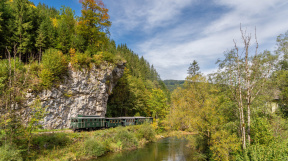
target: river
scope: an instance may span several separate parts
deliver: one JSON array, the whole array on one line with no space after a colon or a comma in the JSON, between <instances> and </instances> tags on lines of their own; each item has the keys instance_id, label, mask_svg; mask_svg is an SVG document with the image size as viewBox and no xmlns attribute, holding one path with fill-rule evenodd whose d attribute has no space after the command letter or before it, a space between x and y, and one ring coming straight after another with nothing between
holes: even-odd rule
<instances>
[{"instance_id":1,"label":"river","mask_svg":"<svg viewBox=\"0 0 288 161\"><path fill-rule=\"evenodd\" d=\"M193 151L190 149L186 147L187 141L185 138L169 137L160 140L154 143L149 143L142 148L136 149L138 150L120 152L116 153L110 153L106 155L95 160L96 161L191 161L195 160L193 156Z\"/></svg>"}]
</instances>

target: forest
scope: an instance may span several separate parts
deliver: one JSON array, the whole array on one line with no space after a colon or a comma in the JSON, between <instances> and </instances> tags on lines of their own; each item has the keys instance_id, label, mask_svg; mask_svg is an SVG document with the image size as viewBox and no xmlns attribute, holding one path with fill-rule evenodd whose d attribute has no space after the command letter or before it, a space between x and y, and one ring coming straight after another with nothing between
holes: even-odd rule
<instances>
[{"instance_id":1,"label":"forest","mask_svg":"<svg viewBox=\"0 0 288 161\"><path fill-rule=\"evenodd\" d=\"M202 74L198 64L195 60L190 65L186 79L183 88L179 87L172 92L171 99L171 110L167 118L170 124L170 128L180 130L193 131L199 134L190 138L190 147L199 153L199 160L287 160L288 156L287 146L288 132L287 119L288 73L287 69L288 59L287 47L288 33L282 34L277 37L277 50L273 51L266 50L258 53L258 44L256 35L248 34L240 26L240 32L242 39L242 44L235 44L234 48L224 53L224 59L220 59L216 61L219 67L217 72L206 75Z\"/></svg>"},{"instance_id":2,"label":"forest","mask_svg":"<svg viewBox=\"0 0 288 161\"><path fill-rule=\"evenodd\" d=\"M1 118L0 125L1 129L0 138L0 160L7 158L14 160L28 159L35 154L35 145L33 139L35 139L33 132L41 127L40 123L47 113L38 100L30 108L30 112L26 119L18 110L22 108L25 98L26 91L38 93L45 89L50 89L60 84L67 73L69 63L74 70L90 69L93 65L97 67L104 63L116 66L120 61L126 64L123 77L119 80L118 84L109 98L107 116L152 116L156 118L164 118L168 110L169 92L154 67L147 62L143 57L140 57L124 44L116 45L115 41L110 38L109 28L112 24L109 19L108 10L104 5L102 1L86 0L79 1L82 5L81 16L76 16L73 10L69 7L64 6L59 10L40 3L37 6L28 0L0 0L0 7L0 104ZM21 120L30 120L24 124Z\"/></svg>"},{"instance_id":3,"label":"forest","mask_svg":"<svg viewBox=\"0 0 288 161\"><path fill-rule=\"evenodd\" d=\"M15 160L37 160L40 145L46 140L33 133L41 128L41 122L47 113L38 101L29 107L31 111L26 125L21 122L23 116L17 111L25 101L26 90L31 90L36 93L59 85L66 75L69 63L75 70L90 69L93 65L98 66L103 63L115 65L120 62L125 62L126 66L123 75L109 97L106 117L129 116L151 116L157 120L153 128L159 134L169 131L183 131L197 133L186 137L189 141L189 148L198 153L198 160L288 160L288 154L288 32L278 36L276 42L278 48L274 51L258 51L258 45L256 34L247 34L241 27L239 33L242 37L242 44L237 44L229 50L224 52L224 59L214 60L218 65L218 71L207 75L202 74L196 59L191 63L185 81L162 80L153 65L138 55L124 43L117 43L111 39L109 29L112 24L107 9L101 0L81 0L82 8L80 17L76 16L72 8L64 6L59 10L41 3L34 4L28 0L0 0L0 9L0 119L0 158ZM98 144L97 140L91 140L102 148L101 155L116 148L121 140L127 136L133 140L133 146L138 142L135 135L124 129L116 130L111 135L108 131L104 138L110 139L108 134L116 138L111 144L107 141ZM56 149L72 145L73 141L68 141L67 137L60 135L51 136L52 140L58 139ZM145 136L145 130L154 135L154 133L147 124L137 136ZM89 140L82 145L75 144L75 148L85 146L88 152L80 155L87 156L90 148ZM73 139L83 139L76 135L71 135ZM77 160L76 150L72 148L73 154ZM142 128L132 127L133 131ZM155 140L149 136L146 140ZM100 131L97 137L103 135ZM89 134L84 135L88 138ZM66 141L58 141L62 139Z\"/></svg>"}]
</instances>

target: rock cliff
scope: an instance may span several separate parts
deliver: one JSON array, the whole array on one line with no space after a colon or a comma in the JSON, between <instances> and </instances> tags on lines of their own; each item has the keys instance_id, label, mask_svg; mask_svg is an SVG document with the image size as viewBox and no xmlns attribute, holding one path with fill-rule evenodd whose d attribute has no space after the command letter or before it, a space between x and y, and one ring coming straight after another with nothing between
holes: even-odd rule
<instances>
[{"instance_id":1,"label":"rock cliff","mask_svg":"<svg viewBox=\"0 0 288 161\"><path fill-rule=\"evenodd\" d=\"M65 128L69 127L70 123L69 119L79 114L90 115L96 115L105 116L106 112L107 104L108 97L111 92L113 88L117 83L118 79L123 75L124 69L124 63L120 63L117 65L113 65L105 63L98 68L94 66L90 69L75 70L69 65L68 75L61 84L49 90L45 90L38 94L32 93L27 93L27 104L28 106L32 104L36 98L40 99L42 107L46 107L47 114L43 121L44 128L52 129L56 129Z\"/></svg>"}]
</instances>

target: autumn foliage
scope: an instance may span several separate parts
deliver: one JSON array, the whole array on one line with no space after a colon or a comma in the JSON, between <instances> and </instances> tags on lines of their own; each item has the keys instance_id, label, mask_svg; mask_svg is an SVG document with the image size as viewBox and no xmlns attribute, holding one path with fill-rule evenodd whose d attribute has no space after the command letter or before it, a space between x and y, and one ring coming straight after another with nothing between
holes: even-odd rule
<instances>
[{"instance_id":1,"label":"autumn foliage","mask_svg":"<svg viewBox=\"0 0 288 161\"><path fill-rule=\"evenodd\" d=\"M88 42L89 45L98 46L104 43L106 34L109 33L109 27L111 26L111 22L109 20L108 10L109 9L105 8L104 3L100 0L81 0L78 2L82 3L82 9L81 14L83 15L79 18L78 27L78 33L82 35Z\"/></svg>"}]
</instances>

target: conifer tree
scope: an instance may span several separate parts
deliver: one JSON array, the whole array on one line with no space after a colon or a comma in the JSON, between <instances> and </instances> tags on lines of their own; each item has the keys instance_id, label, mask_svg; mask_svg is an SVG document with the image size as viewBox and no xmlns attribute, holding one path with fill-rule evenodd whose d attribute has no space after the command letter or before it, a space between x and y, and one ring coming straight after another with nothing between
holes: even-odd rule
<instances>
[{"instance_id":1,"label":"conifer tree","mask_svg":"<svg viewBox=\"0 0 288 161\"><path fill-rule=\"evenodd\" d=\"M189 76L192 76L190 77L200 74L199 69L200 71L200 68L196 60L194 60L193 63L191 63L188 69L188 72Z\"/></svg>"},{"instance_id":2,"label":"conifer tree","mask_svg":"<svg viewBox=\"0 0 288 161\"><path fill-rule=\"evenodd\" d=\"M32 9L31 8L28 0L16 0L14 1L13 2L13 9L15 20L16 29L15 36L15 41L19 44L18 46L19 58L20 62L22 58L22 54L32 49L29 48L31 44L31 36L30 31L32 28L32 22L30 19Z\"/></svg>"},{"instance_id":3,"label":"conifer tree","mask_svg":"<svg viewBox=\"0 0 288 161\"><path fill-rule=\"evenodd\" d=\"M74 18L74 13L70 7L66 7L64 6L59 10L61 11L60 15L60 19L58 21L58 33L57 46L56 48L60 49L64 53L68 53L68 52L71 47L72 43L72 39L75 34L75 26L76 22Z\"/></svg>"}]
</instances>

